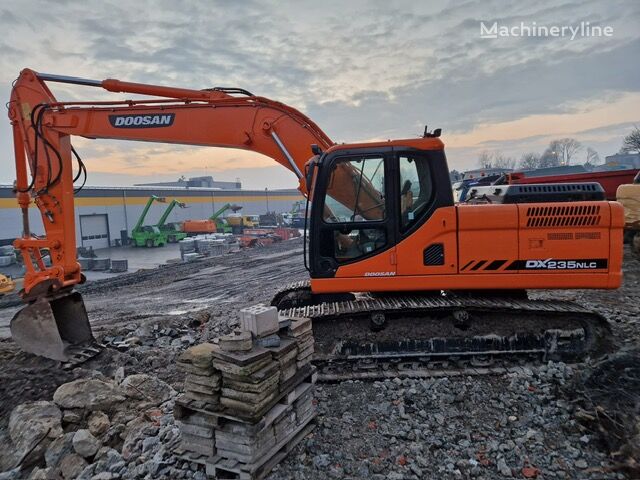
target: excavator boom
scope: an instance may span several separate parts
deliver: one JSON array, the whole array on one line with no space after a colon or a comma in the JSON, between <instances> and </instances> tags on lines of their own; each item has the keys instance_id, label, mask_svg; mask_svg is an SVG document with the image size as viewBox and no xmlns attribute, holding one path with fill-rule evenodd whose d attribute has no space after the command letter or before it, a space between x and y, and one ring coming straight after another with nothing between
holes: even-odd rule
<instances>
[{"instance_id":1,"label":"excavator boom","mask_svg":"<svg viewBox=\"0 0 640 480\"><path fill-rule=\"evenodd\" d=\"M71 142L71 136L172 143L245 149L268 156L295 173L299 180L301 192L307 193L303 172L313 144L325 149L334 144L317 125L300 112L283 104L236 89L219 89L195 90L125 82L111 79L101 81L41 73L25 68L14 84L8 106L13 131L16 166L16 195L23 219L23 236L13 243L21 251L25 267L24 287L20 294L29 305L16 314L11 323L12 336L25 350L63 361L95 351L93 338L82 298L71 289L84 280L76 255L76 238L74 208L74 183L87 171ZM100 88L108 91L157 97L146 100L128 100L109 102L58 102L47 85L50 81ZM45 237L32 236L27 209L33 201L40 211L45 231ZM49 249L52 266L46 266L42 258L41 249ZM136 226L139 231L153 199L151 199ZM78 175L73 175L74 157L78 165Z\"/></svg>"}]
</instances>

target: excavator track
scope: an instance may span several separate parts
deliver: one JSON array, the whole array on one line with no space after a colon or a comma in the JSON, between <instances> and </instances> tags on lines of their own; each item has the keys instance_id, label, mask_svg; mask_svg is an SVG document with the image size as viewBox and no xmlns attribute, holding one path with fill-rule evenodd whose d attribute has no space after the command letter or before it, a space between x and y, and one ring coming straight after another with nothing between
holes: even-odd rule
<instances>
[{"instance_id":1,"label":"excavator track","mask_svg":"<svg viewBox=\"0 0 640 480\"><path fill-rule=\"evenodd\" d=\"M314 362L319 369L320 378L326 381L399 377L420 377L499 373L549 361L579 362L589 357L597 357L612 350L611 333L606 319L599 314L568 301L529 300L524 296L494 296L478 294L389 294L382 296L362 294L349 301L312 302L308 282L300 282L279 290L271 304L279 307L280 314L292 318L308 318L312 319L315 342Z\"/></svg>"}]
</instances>

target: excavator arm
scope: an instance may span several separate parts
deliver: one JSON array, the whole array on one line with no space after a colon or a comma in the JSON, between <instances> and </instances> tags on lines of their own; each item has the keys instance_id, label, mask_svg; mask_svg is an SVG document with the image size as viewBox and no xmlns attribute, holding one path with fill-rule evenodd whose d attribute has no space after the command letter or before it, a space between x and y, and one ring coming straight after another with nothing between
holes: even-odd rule
<instances>
[{"instance_id":1,"label":"excavator arm","mask_svg":"<svg viewBox=\"0 0 640 480\"><path fill-rule=\"evenodd\" d=\"M308 194L303 173L307 162L312 156L311 146L315 143L322 151L334 144L325 133L305 115L286 105L236 89L216 88L204 90L193 90L108 80L100 81L39 73L25 68L14 83L8 108L13 131L17 178L15 187L18 204L22 211L23 235L14 242L24 260L25 269L24 286L19 295L30 304L19 311L11 321L12 337L24 350L61 361L89 355L96 351L85 307L80 294L71 290L84 280L76 255L76 239L74 205L74 182L86 177L86 168L71 143L71 136L195 145L244 149L268 156L296 174L303 194ZM107 102L59 102L47 86L49 82L67 83L153 98ZM43 237L33 236L29 223L28 209L32 203L40 210L45 232ZM51 266L44 265L42 251L50 252Z\"/></svg>"},{"instance_id":2,"label":"excavator arm","mask_svg":"<svg viewBox=\"0 0 640 480\"><path fill-rule=\"evenodd\" d=\"M295 173L299 179L301 192L307 194L303 171L311 155L311 145L315 144L324 150L334 144L321 129L302 113L286 105L236 89L192 90L109 80L99 81L44 74L24 69L14 84L9 105L9 117L13 127L17 177L16 187L18 203L23 212L24 235L14 243L22 252L26 268L24 294L30 299L82 282L80 269L75 256L75 237L73 156L78 160L79 170L75 180L85 170L71 143L71 136L184 144L245 149L266 155ZM109 91L160 97L146 100L130 100L111 102L58 102L45 82L61 82L101 88ZM31 236L28 220L27 209L32 200L40 210L46 233L44 239ZM41 248L49 248L53 265L46 268L39 254Z\"/></svg>"}]
</instances>

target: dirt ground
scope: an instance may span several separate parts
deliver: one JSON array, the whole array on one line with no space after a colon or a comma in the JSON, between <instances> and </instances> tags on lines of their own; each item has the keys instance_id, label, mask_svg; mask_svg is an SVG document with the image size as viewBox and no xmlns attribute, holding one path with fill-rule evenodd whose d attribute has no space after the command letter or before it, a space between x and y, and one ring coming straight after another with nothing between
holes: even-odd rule
<instances>
[{"instance_id":1,"label":"dirt ground","mask_svg":"<svg viewBox=\"0 0 640 480\"><path fill-rule=\"evenodd\" d=\"M182 380L174 365L175 357L192 343L208 340L237 326L239 308L261 302L268 303L274 292L282 285L307 278L302 259L302 241L297 240L188 264L174 264L90 283L81 287L96 339L109 343L133 335L155 339L124 351L108 348L94 359L71 371L60 369L57 363L20 352L11 339L0 340L0 441L6 432L8 417L14 407L25 401L51 398L58 385L86 375L89 369L112 375L118 367L124 367L127 373L151 372L180 390ZM436 406L454 396L462 395L454 431L457 436L467 427L469 442L488 423L500 417L505 402L521 417L529 404L519 402L520 388L530 380L507 378L465 378L430 387L431 411L419 399L424 383L380 386L370 383L359 386L351 384L321 386L319 398L321 415L315 441L311 439L294 451L296 455L279 467L276 473L277 478L326 478L324 469L340 463L336 478L390 475L397 473L408 478L433 478L417 475L421 467L393 461L383 469L359 469L370 445L389 450L388 441L408 447L410 442L394 431L394 425L385 425L385 414L379 414L371 405L389 404L408 394L417 414L437 414ZM536 292L532 296L570 299L600 312L610 320L615 338L621 346L637 344L640 337L640 264L625 250L624 286L617 291L592 291ZM554 448L569 457L573 450L593 468L606 470L612 466L596 441L578 441L574 431L552 441ZM467 478L467 474L461 475L454 453L427 459L435 478ZM544 431L546 423L553 426L554 435L563 430L561 413L541 409L537 414L538 430ZM546 467L544 478L603 478L569 468ZM0 304L0 337L20 304L14 298L6 297ZM341 444L345 432L339 421L344 418L354 431L363 433L345 443L342 456L335 457L335 448L321 442ZM527 428L501 433L499 444L511 445ZM572 374L560 369L562 375L552 372L550 377L564 379ZM400 417L390 415L386 420L395 424L405 416L404 409ZM552 388L544 402L557 401ZM494 470L496 476L468 475L479 478L501 478ZM546 378L535 376L539 384L546 385ZM371 428L371 418L377 418L375 429ZM443 426L437 418L435 429Z\"/></svg>"}]
</instances>

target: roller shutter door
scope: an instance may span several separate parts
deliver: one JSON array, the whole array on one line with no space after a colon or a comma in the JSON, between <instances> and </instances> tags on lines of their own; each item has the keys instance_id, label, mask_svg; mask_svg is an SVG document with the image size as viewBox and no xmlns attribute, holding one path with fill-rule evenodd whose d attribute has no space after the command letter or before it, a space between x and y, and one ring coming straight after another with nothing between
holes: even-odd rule
<instances>
[{"instance_id":1,"label":"roller shutter door","mask_svg":"<svg viewBox=\"0 0 640 480\"><path fill-rule=\"evenodd\" d=\"M110 246L108 231L108 216L105 214L98 214L94 215L80 215L80 227L82 246L85 247L93 247L93 249L106 248Z\"/></svg>"}]
</instances>

